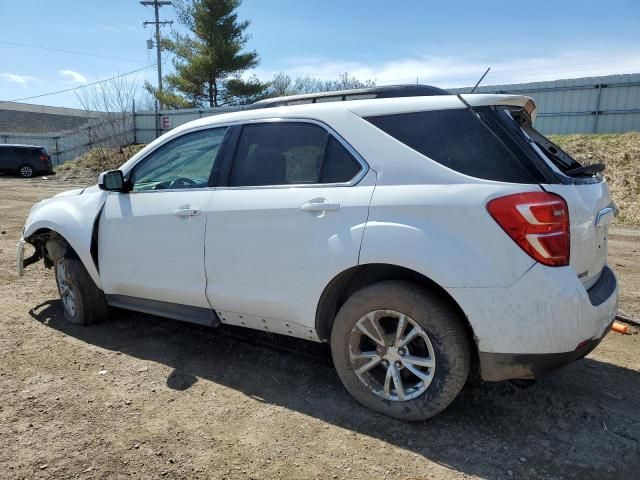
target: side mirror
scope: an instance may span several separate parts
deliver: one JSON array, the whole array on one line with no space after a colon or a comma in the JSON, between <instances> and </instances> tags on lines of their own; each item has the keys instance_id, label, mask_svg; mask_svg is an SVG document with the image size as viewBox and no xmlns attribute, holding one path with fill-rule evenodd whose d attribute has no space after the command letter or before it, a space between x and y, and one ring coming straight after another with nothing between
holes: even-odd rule
<instances>
[{"instance_id":1,"label":"side mirror","mask_svg":"<svg viewBox=\"0 0 640 480\"><path fill-rule=\"evenodd\" d=\"M124 192L126 191L124 178L121 170L114 170L101 173L98 178L98 185L100 189L108 191L113 191Z\"/></svg>"}]
</instances>

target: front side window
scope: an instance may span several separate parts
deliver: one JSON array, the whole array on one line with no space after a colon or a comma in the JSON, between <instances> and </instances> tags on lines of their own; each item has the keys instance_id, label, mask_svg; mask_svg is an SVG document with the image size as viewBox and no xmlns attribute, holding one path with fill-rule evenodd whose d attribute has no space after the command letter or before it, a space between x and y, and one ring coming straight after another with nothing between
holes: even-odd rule
<instances>
[{"instance_id":1,"label":"front side window","mask_svg":"<svg viewBox=\"0 0 640 480\"><path fill-rule=\"evenodd\" d=\"M221 159L217 159L219 150L228 127L203 130L183 135L167 143L151 153L134 168L131 179L133 186L132 191L138 191L189 188L203 188L209 186L209 179L219 166Z\"/></svg>"},{"instance_id":2,"label":"front side window","mask_svg":"<svg viewBox=\"0 0 640 480\"><path fill-rule=\"evenodd\" d=\"M253 186L340 183L350 182L363 168L336 138L326 130L318 125L302 122L274 122L270 123L249 124L244 126L237 145L228 186Z\"/></svg>"}]
</instances>

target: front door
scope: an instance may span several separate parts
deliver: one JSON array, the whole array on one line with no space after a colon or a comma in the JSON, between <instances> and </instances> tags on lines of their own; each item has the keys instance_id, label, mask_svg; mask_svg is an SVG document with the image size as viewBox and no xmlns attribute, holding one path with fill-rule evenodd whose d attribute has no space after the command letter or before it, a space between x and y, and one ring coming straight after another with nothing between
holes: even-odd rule
<instances>
[{"instance_id":1,"label":"front door","mask_svg":"<svg viewBox=\"0 0 640 480\"><path fill-rule=\"evenodd\" d=\"M99 225L99 267L104 290L107 294L211 309L205 294L204 248L206 209L213 191L208 187L212 184L219 150L227 128L216 128L187 133L162 145L139 162L128 176L133 185L130 193L111 193L106 201Z\"/></svg>"}]
</instances>

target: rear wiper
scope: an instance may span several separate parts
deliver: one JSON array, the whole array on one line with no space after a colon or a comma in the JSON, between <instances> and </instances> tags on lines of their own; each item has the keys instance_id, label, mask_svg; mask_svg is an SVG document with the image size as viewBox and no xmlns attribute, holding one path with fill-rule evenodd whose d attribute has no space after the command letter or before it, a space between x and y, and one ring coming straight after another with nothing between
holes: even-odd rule
<instances>
[{"instance_id":1,"label":"rear wiper","mask_svg":"<svg viewBox=\"0 0 640 480\"><path fill-rule=\"evenodd\" d=\"M576 176L584 174L593 175L602 172L605 168L605 164L601 163L592 164L575 168L565 171L565 175L572 176Z\"/></svg>"}]
</instances>

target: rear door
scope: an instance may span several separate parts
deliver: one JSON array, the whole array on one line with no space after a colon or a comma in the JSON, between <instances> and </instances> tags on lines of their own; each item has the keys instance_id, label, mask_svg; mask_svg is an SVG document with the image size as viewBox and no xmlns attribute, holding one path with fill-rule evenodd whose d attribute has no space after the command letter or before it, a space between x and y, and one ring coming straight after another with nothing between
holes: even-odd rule
<instances>
[{"instance_id":1,"label":"rear door","mask_svg":"<svg viewBox=\"0 0 640 480\"><path fill-rule=\"evenodd\" d=\"M229 159L230 168L223 185L215 190L207 214L206 253L207 297L224 322L299 336L311 336L314 323L317 301L328 282L338 273L357 264L362 235L375 182L375 174L343 140L323 126L313 122L295 121L276 121L245 124L237 135L236 146Z\"/></svg>"}]
</instances>

